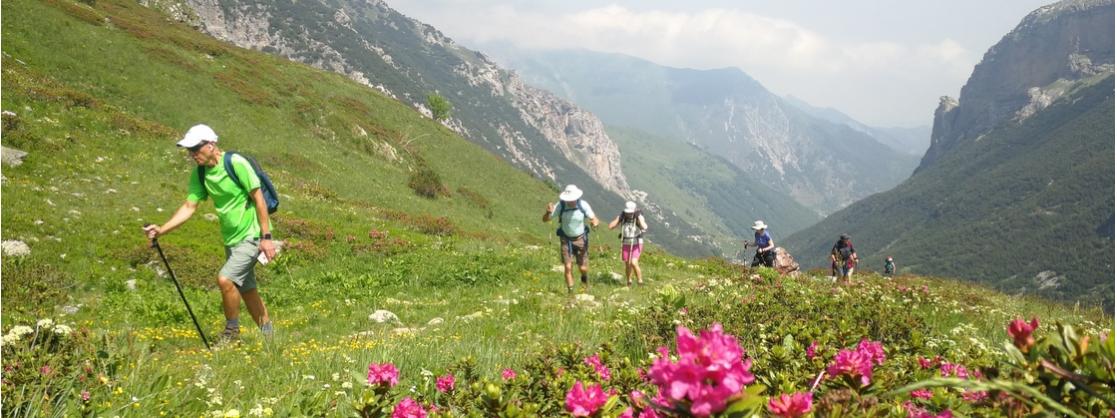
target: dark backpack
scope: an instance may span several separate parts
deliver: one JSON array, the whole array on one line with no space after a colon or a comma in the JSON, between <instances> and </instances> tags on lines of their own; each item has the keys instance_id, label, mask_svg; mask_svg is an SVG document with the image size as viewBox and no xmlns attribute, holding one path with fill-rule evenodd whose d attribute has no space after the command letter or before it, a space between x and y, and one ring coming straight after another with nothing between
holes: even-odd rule
<instances>
[{"instance_id":1,"label":"dark backpack","mask_svg":"<svg viewBox=\"0 0 1117 418\"><path fill-rule=\"evenodd\" d=\"M576 210L581 211L584 217L588 217L587 213L582 206L582 202L580 198L576 202L575 208L567 208L564 203L560 201L559 204L560 210L558 215L559 225L556 231L557 236L569 239L575 239L579 237L570 237L566 236L562 229L562 217L567 211ZM590 231L590 227L584 227L584 234L586 237L587 242Z\"/></svg>"},{"instance_id":2,"label":"dark backpack","mask_svg":"<svg viewBox=\"0 0 1117 418\"><path fill-rule=\"evenodd\" d=\"M248 161L260 181L260 186L267 208L267 212L271 214L277 211L279 203L279 198L273 184L268 176L263 170L254 158L243 154L239 154ZM246 196L250 192L240 180L232 166L232 156L238 154L234 151L226 151L223 160L223 166L228 176L239 186L246 191ZM199 179L204 189L205 179L205 168L199 165L198 170ZM253 200L248 195L247 204L252 204Z\"/></svg>"}]
</instances>

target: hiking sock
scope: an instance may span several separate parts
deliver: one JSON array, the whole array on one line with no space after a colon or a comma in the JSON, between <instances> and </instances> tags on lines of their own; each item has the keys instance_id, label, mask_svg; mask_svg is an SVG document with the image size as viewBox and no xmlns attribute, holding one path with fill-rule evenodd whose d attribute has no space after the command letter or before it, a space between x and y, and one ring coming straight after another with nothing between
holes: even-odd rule
<instances>
[{"instance_id":1,"label":"hiking sock","mask_svg":"<svg viewBox=\"0 0 1117 418\"><path fill-rule=\"evenodd\" d=\"M269 321L260 326L261 333L265 336L269 337L273 335L274 331L273 326L273 322Z\"/></svg>"},{"instance_id":2,"label":"hiking sock","mask_svg":"<svg viewBox=\"0 0 1117 418\"><path fill-rule=\"evenodd\" d=\"M232 330L239 330L239 318L235 319L227 319L226 322L225 329Z\"/></svg>"},{"instance_id":3,"label":"hiking sock","mask_svg":"<svg viewBox=\"0 0 1117 418\"><path fill-rule=\"evenodd\" d=\"M568 294L572 294L571 295L574 293L574 289L573 286L567 286Z\"/></svg>"}]
</instances>

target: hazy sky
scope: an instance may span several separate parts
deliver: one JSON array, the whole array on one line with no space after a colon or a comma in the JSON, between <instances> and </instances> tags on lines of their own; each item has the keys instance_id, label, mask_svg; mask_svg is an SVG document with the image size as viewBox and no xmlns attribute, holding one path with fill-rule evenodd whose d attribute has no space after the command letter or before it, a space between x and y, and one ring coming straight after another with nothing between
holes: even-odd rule
<instances>
[{"instance_id":1,"label":"hazy sky","mask_svg":"<svg viewBox=\"0 0 1117 418\"><path fill-rule=\"evenodd\" d=\"M525 48L579 48L632 55L667 66L703 69L733 66L740 68L778 95L794 95L816 106L833 107L873 126L929 126L940 96L955 96L987 49L1016 26L1027 13L1052 1L1022 0L946 1L905 2L857 0L835 1L809 1L768 0L750 1L694 0L685 2L656 0L599 2L580 0L556 1L508 0L387 0L389 5L407 15L434 26L461 44L475 49L486 42L501 41Z\"/></svg>"}]
</instances>

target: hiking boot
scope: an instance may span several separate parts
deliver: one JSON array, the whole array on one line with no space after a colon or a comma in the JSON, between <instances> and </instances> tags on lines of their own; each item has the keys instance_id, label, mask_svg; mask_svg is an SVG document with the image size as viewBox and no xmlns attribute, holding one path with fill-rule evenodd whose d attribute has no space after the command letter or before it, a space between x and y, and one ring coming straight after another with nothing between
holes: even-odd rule
<instances>
[{"instance_id":1,"label":"hiking boot","mask_svg":"<svg viewBox=\"0 0 1117 418\"><path fill-rule=\"evenodd\" d=\"M588 277L587 275L583 275L582 274L581 279L582 284L589 286L588 285Z\"/></svg>"},{"instance_id":2,"label":"hiking boot","mask_svg":"<svg viewBox=\"0 0 1117 418\"><path fill-rule=\"evenodd\" d=\"M221 345L238 342L240 332L239 328L225 328L218 338L217 343Z\"/></svg>"},{"instance_id":3,"label":"hiking boot","mask_svg":"<svg viewBox=\"0 0 1117 418\"><path fill-rule=\"evenodd\" d=\"M261 326L260 330L263 336L267 339L271 339L274 335L274 330L273 323L269 321Z\"/></svg>"}]
</instances>

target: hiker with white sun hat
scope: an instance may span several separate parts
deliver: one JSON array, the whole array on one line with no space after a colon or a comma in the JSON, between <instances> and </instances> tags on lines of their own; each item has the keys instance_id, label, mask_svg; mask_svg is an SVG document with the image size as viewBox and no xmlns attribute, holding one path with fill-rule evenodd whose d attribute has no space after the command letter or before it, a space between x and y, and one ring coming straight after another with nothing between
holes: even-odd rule
<instances>
[{"instance_id":1,"label":"hiker with white sun hat","mask_svg":"<svg viewBox=\"0 0 1117 418\"><path fill-rule=\"evenodd\" d=\"M768 267L773 267L776 258L774 242L768 232L768 226L761 220L757 220L752 227L754 231L754 240L757 250L751 265L754 267L761 265Z\"/></svg>"},{"instance_id":2,"label":"hiker with white sun hat","mask_svg":"<svg viewBox=\"0 0 1117 418\"><path fill-rule=\"evenodd\" d=\"M621 229L619 236L621 240L621 257L625 265L625 277L627 287L632 285L632 275L636 276L638 284L643 285L642 273L638 263L643 245L643 236L648 227L644 217L637 207L636 203L632 201L627 201L623 212L608 224L610 231L620 225Z\"/></svg>"},{"instance_id":3,"label":"hiker with white sun hat","mask_svg":"<svg viewBox=\"0 0 1117 418\"><path fill-rule=\"evenodd\" d=\"M542 221L546 223L555 217L560 221L556 233L560 240L560 251L568 293L573 293L573 262L577 261L583 285L588 286L588 267L589 235L590 229L586 227L585 223L587 219L594 228L600 223L589 204L581 199L583 192L576 185L570 184L560 194L558 203L548 203Z\"/></svg>"}]
</instances>

